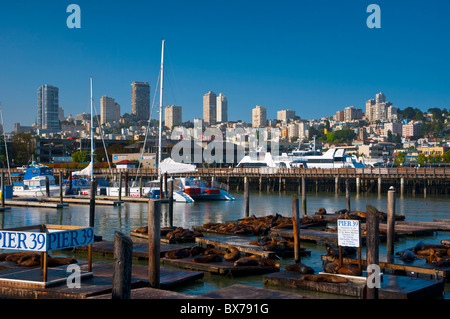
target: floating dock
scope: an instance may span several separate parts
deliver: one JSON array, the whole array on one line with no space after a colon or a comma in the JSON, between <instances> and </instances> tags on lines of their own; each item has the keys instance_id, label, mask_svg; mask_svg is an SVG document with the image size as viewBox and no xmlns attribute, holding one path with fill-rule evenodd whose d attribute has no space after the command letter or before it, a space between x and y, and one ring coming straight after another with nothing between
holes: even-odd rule
<instances>
[{"instance_id":1,"label":"floating dock","mask_svg":"<svg viewBox=\"0 0 450 319\"><path fill-rule=\"evenodd\" d=\"M218 290L201 295L201 297L205 298L224 299L313 299L313 297L308 296L297 293L281 291L270 289L255 287L248 286L239 284L235 284Z\"/></svg>"},{"instance_id":2,"label":"floating dock","mask_svg":"<svg viewBox=\"0 0 450 319\"><path fill-rule=\"evenodd\" d=\"M387 262L387 256L380 254L379 257L379 265L385 273L388 272L393 274L426 279L441 280L446 282L450 282L450 266L440 267L431 265L421 258L417 258L413 261L409 263L401 260L398 256L394 256L395 263L391 263ZM343 263L358 265L358 258L353 258L343 257ZM362 267L365 267L367 263L365 259L365 253L362 253L361 260ZM322 261L331 260L332 258L326 255L321 256Z\"/></svg>"},{"instance_id":3,"label":"floating dock","mask_svg":"<svg viewBox=\"0 0 450 319\"><path fill-rule=\"evenodd\" d=\"M352 276L336 275L326 274L333 276L339 276L347 279L347 283L320 282L310 281L301 279L304 275L295 272L287 271L282 271L270 274L263 276L263 284L266 286L288 287L348 296L360 298L363 298L366 278L362 276ZM444 283L440 281L425 279L413 278L401 276L383 274L381 282L381 286L378 290L378 299L416 299L442 295L444 291Z\"/></svg>"},{"instance_id":4,"label":"floating dock","mask_svg":"<svg viewBox=\"0 0 450 319\"><path fill-rule=\"evenodd\" d=\"M64 203L83 205L90 205L90 199L84 198L68 197L64 197L63 200ZM123 201L115 200L103 200L95 198L95 205L106 206L118 206L123 204ZM43 197L38 200L41 203L54 202L58 202L61 200L58 198Z\"/></svg>"},{"instance_id":5,"label":"floating dock","mask_svg":"<svg viewBox=\"0 0 450 319\"><path fill-rule=\"evenodd\" d=\"M52 203L40 202L36 200L5 200L5 204L10 206L25 207L49 208L56 208L58 209L63 208L69 206L67 203L59 203L59 199L57 203Z\"/></svg>"},{"instance_id":6,"label":"floating dock","mask_svg":"<svg viewBox=\"0 0 450 319\"><path fill-rule=\"evenodd\" d=\"M42 270L39 268L24 269L23 267L16 267L0 272L0 275L12 277L15 276L15 280L5 281L0 282L0 298L29 299L85 299L97 295L101 295L111 293L112 287L113 264L101 262L94 262L92 266L92 274L81 279L81 284L79 288L70 288L66 283L68 277L67 266L63 266L50 268L49 279L52 275L54 281L58 275L58 282L48 287L38 287L39 283L42 279ZM204 276L203 272L185 271L181 270L160 268L160 287L164 289L174 288L180 285L200 279ZM148 286L148 267L141 265L133 265L132 269L131 288L136 288ZM86 272L87 267L87 263L79 263L82 271ZM17 280L17 278L26 278L28 281Z\"/></svg>"},{"instance_id":7,"label":"floating dock","mask_svg":"<svg viewBox=\"0 0 450 319\"><path fill-rule=\"evenodd\" d=\"M250 245L251 239L245 236L213 236L209 237L196 237L196 243L207 246L213 246L220 249L227 249L232 247L237 248L240 252L251 255L257 255L264 258L271 258L273 259L281 257L292 257L294 254L294 250L292 249L281 251L273 251L265 250L260 246L254 245ZM312 252L303 250L301 252L301 256L310 256ZM255 237L253 241L257 240Z\"/></svg>"},{"instance_id":8,"label":"floating dock","mask_svg":"<svg viewBox=\"0 0 450 319\"><path fill-rule=\"evenodd\" d=\"M95 242L92 246L92 252L101 254L106 255L114 255L114 241L105 241L101 240L103 241ZM149 248L147 242L133 242L133 257L139 259L148 259L148 252ZM170 251L183 249L187 247L175 245L171 245L160 244L160 256L164 257L165 253ZM78 247L74 247L74 251L87 251L89 247L85 246L80 246Z\"/></svg>"}]
</instances>

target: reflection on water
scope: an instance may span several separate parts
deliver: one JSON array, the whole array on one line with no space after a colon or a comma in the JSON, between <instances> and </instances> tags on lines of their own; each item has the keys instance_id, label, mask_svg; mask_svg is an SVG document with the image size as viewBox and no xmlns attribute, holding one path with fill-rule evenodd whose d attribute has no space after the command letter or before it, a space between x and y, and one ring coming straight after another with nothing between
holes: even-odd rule
<instances>
[{"instance_id":1,"label":"reflection on water","mask_svg":"<svg viewBox=\"0 0 450 319\"><path fill-rule=\"evenodd\" d=\"M210 222L224 222L238 219L244 217L245 201L242 193L233 193L235 201L223 201L188 203L174 203L174 225L188 228ZM40 209L12 207L10 211L0 212L0 228L7 228L43 224L54 224L87 226L89 219L89 205L70 205L60 210L44 208ZM147 225L148 205L140 203L126 203L121 207L96 206L95 234L102 236L104 240L113 240L115 231L119 231L127 235L132 229ZM450 199L442 196L414 197L406 197L396 199L396 214L404 215L407 221L431 221L442 218L450 218ZM250 214L257 216L280 214L284 216L291 216L291 196L299 194L292 192L252 192L250 196ZM181 291L194 294L200 294L215 290L229 285L238 283L262 287L262 276L255 276L240 278L225 278L221 276L205 274L204 279L177 289ZM312 214L322 207L330 214L346 207L345 194L323 193L308 193L307 202L307 213ZM387 195L378 196L372 195L351 196L351 210L357 210L364 211L368 204L375 206L378 210L386 212L387 208ZM396 242L395 251L413 247L418 241L430 243L440 243L440 239L449 239L449 232L440 232L431 236L421 237L407 237ZM323 271L320 256L326 252L321 244L301 242L311 252L311 256L302 258L303 262L318 271ZM162 204L162 227L168 224L167 218L168 204ZM293 262L292 258L280 260L282 266ZM380 254L385 253L385 245L383 242L380 246ZM448 291L445 298L450 298Z\"/></svg>"}]
</instances>

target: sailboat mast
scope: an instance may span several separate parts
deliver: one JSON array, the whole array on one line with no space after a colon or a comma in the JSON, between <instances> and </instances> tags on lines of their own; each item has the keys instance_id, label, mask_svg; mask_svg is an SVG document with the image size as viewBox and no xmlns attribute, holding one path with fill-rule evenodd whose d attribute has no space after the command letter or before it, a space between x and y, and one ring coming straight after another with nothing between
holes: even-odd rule
<instances>
[{"instance_id":1,"label":"sailboat mast","mask_svg":"<svg viewBox=\"0 0 450 319\"><path fill-rule=\"evenodd\" d=\"M164 63L164 47L165 41L163 38L162 43L161 61L160 78L160 90L159 121L159 138L158 159L158 168L160 168L161 159L162 141L162 115L163 95L163 79L164 71L163 73Z\"/></svg>"},{"instance_id":2,"label":"sailboat mast","mask_svg":"<svg viewBox=\"0 0 450 319\"><path fill-rule=\"evenodd\" d=\"M94 124L93 119L93 103L92 84L92 76L90 79L90 98L91 116L91 173L91 181L95 180L94 179L93 168L93 163L94 147L94 143L93 128Z\"/></svg>"}]
</instances>

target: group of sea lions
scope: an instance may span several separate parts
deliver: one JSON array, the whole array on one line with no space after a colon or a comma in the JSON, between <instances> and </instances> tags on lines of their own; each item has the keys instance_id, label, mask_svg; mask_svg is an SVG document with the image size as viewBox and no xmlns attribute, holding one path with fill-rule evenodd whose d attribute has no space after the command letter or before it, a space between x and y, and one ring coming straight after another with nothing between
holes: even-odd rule
<instances>
[{"instance_id":1,"label":"group of sea lions","mask_svg":"<svg viewBox=\"0 0 450 319\"><path fill-rule=\"evenodd\" d=\"M231 246L226 250L227 251L213 248L207 248L200 246L193 246L195 247L170 251L165 254L165 257L169 259L180 259L190 257L196 257L192 259L192 261L198 263L222 262L223 261L233 262L234 267L241 266L257 266L262 267L267 266L279 268L279 265L272 260L255 255L241 257L240 251L235 247Z\"/></svg>"},{"instance_id":2,"label":"group of sea lions","mask_svg":"<svg viewBox=\"0 0 450 319\"><path fill-rule=\"evenodd\" d=\"M168 239L179 240L177 241L188 240L192 240L196 238L196 237L200 237L203 236L202 233L194 231L180 227L162 227L160 230L161 237L164 237ZM148 226L143 226L145 227L140 227L133 230L132 232L138 233L141 234L148 234Z\"/></svg>"},{"instance_id":3,"label":"group of sea lions","mask_svg":"<svg viewBox=\"0 0 450 319\"><path fill-rule=\"evenodd\" d=\"M418 242L413 248L398 252L396 254L399 258L405 262L412 262L417 258L421 258L426 260L426 262L437 266L446 266L450 265L450 245L428 244L422 242Z\"/></svg>"},{"instance_id":4,"label":"group of sea lions","mask_svg":"<svg viewBox=\"0 0 450 319\"><path fill-rule=\"evenodd\" d=\"M261 217L257 217L254 215L240 219L236 221L231 221L224 223L206 223L201 226L205 231L209 231L227 234L260 236L267 235L271 229L293 229L293 224L292 217L287 217L277 214L275 215L270 215ZM299 220L301 225L306 225L314 223L318 221L324 221L322 216L305 216Z\"/></svg>"},{"instance_id":5,"label":"group of sea lions","mask_svg":"<svg viewBox=\"0 0 450 319\"><path fill-rule=\"evenodd\" d=\"M24 267L28 267L39 266L41 263L41 254L33 252L23 252L19 253L6 253L0 254L0 261L15 262L20 266ZM55 257L47 256L47 267L53 267L72 264L78 262L77 260L69 257Z\"/></svg>"},{"instance_id":6,"label":"group of sea lions","mask_svg":"<svg viewBox=\"0 0 450 319\"><path fill-rule=\"evenodd\" d=\"M334 274L341 274L359 276L362 274L362 270L357 266L350 264L346 264L340 261L339 257L339 253L331 246L328 244L324 244L327 252L327 256L331 257L331 260L325 262L323 268L324 268L324 272ZM342 247L342 257L353 255L356 253L355 249L351 247Z\"/></svg>"}]
</instances>

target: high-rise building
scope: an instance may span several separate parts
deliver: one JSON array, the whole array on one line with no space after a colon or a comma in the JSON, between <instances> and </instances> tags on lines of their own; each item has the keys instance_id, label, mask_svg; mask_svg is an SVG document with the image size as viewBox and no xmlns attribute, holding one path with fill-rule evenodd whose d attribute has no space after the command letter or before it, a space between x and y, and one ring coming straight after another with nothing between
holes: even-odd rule
<instances>
[{"instance_id":1,"label":"high-rise building","mask_svg":"<svg viewBox=\"0 0 450 319\"><path fill-rule=\"evenodd\" d=\"M111 123L115 121L118 122L120 119L120 104L116 103L114 98L109 97L106 95L100 99L100 110L101 108L100 116L100 120L101 124Z\"/></svg>"},{"instance_id":2,"label":"high-rise building","mask_svg":"<svg viewBox=\"0 0 450 319\"><path fill-rule=\"evenodd\" d=\"M277 111L277 120L280 121L284 121L286 122L290 120L294 120L295 116L295 111L287 109L288 110L285 110Z\"/></svg>"},{"instance_id":3,"label":"high-rise building","mask_svg":"<svg viewBox=\"0 0 450 319\"><path fill-rule=\"evenodd\" d=\"M217 121L216 107L217 101L217 97L215 93L211 91L210 91L203 96L203 121L206 126L216 125Z\"/></svg>"},{"instance_id":4,"label":"high-rise building","mask_svg":"<svg viewBox=\"0 0 450 319\"><path fill-rule=\"evenodd\" d=\"M262 106L257 105L256 107L252 109L252 127L262 127L266 126L267 120L266 108Z\"/></svg>"},{"instance_id":5,"label":"high-rise building","mask_svg":"<svg viewBox=\"0 0 450 319\"><path fill-rule=\"evenodd\" d=\"M216 117L217 122L228 122L228 115L227 106L228 108L227 101L227 97L220 93L216 100Z\"/></svg>"},{"instance_id":6,"label":"high-rise building","mask_svg":"<svg viewBox=\"0 0 450 319\"><path fill-rule=\"evenodd\" d=\"M349 122L355 120L362 119L363 115L362 109L357 109L353 106L349 106L344 109L344 120L345 122Z\"/></svg>"},{"instance_id":7,"label":"high-rise building","mask_svg":"<svg viewBox=\"0 0 450 319\"><path fill-rule=\"evenodd\" d=\"M165 118L165 126L171 129L175 126L181 125L182 123L182 107L180 106L171 105L166 107L164 112Z\"/></svg>"},{"instance_id":8,"label":"high-rise building","mask_svg":"<svg viewBox=\"0 0 450 319\"><path fill-rule=\"evenodd\" d=\"M381 92L377 94L376 95L376 100L372 99L367 101L366 104L366 118L371 122L379 121L384 122L388 121L389 119L388 112L388 108L393 104L389 102L386 102L386 96Z\"/></svg>"},{"instance_id":9,"label":"high-rise building","mask_svg":"<svg viewBox=\"0 0 450 319\"><path fill-rule=\"evenodd\" d=\"M338 111L337 110L336 115L335 117L337 122L343 122L344 120L344 111Z\"/></svg>"},{"instance_id":10,"label":"high-rise building","mask_svg":"<svg viewBox=\"0 0 450 319\"><path fill-rule=\"evenodd\" d=\"M132 103L132 114L136 115L136 120L149 120L150 112L150 86L148 82L133 82L131 91Z\"/></svg>"},{"instance_id":11,"label":"high-rise building","mask_svg":"<svg viewBox=\"0 0 450 319\"><path fill-rule=\"evenodd\" d=\"M38 113L37 120L38 128L52 130L59 130L60 127L59 122L59 88L45 84L38 88L38 104L37 108Z\"/></svg>"}]
</instances>

